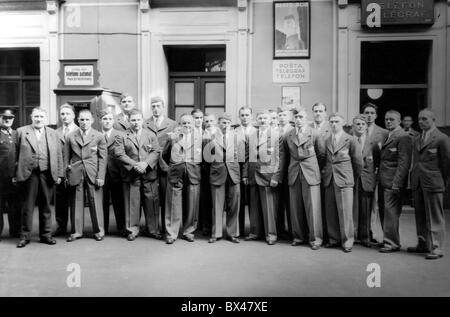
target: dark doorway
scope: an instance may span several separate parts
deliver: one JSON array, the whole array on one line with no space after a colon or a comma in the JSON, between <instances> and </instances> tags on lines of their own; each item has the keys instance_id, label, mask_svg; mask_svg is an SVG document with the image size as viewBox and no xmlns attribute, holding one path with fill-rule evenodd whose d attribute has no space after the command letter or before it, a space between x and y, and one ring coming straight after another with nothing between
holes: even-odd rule
<instances>
[{"instance_id":1,"label":"dark doorway","mask_svg":"<svg viewBox=\"0 0 450 317\"><path fill-rule=\"evenodd\" d=\"M428 67L432 41L379 41L375 42L361 42L361 76L360 99L360 108L369 101L375 104L379 107L376 123L384 128L384 118L385 112L392 109L400 112L403 116L408 115L412 116L415 122L413 127L417 130L417 120L418 112L427 106L428 78Z\"/></svg>"},{"instance_id":2,"label":"dark doorway","mask_svg":"<svg viewBox=\"0 0 450 317\"><path fill-rule=\"evenodd\" d=\"M196 108L201 109L204 113L219 114L225 112L225 98L226 50L224 45L218 46L165 46L164 48L169 68L169 116L177 121L182 113L189 113Z\"/></svg>"},{"instance_id":3,"label":"dark doorway","mask_svg":"<svg viewBox=\"0 0 450 317\"><path fill-rule=\"evenodd\" d=\"M32 108L40 105L40 57L38 48L25 48L21 49L0 49L0 112L8 108L13 110L15 114L15 120L13 125L13 129L31 123L30 117Z\"/></svg>"}]
</instances>

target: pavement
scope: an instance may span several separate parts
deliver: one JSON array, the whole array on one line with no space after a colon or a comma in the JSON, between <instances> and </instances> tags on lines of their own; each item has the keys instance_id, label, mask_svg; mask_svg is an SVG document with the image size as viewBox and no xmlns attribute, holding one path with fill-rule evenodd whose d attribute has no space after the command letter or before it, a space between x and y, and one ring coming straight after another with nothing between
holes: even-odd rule
<instances>
[{"instance_id":1,"label":"pavement","mask_svg":"<svg viewBox=\"0 0 450 317\"><path fill-rule=\"evenodd\" d=\"M345 253L340 249L321 249L315 252L306 246L291 246L289 241L280 241L271 247L262 241L242 242L238 245L223 239L214 244L207 243L208 237L198 236L193 243L178 239L172 246L151 238L141 237L132 242L115 235L107 236L104 241L98 242L89 234L82 239L69 243L62 237L56 237L57 245L51 246L38 243L37 209L32 242L23 249L16 248L17 239L5 238L5 229L0 244L0 296L61 296L66 297L89 296L107 296L196 297L200 296L239 297L338 296L450 296L450 246L447 229L446 256L436 261L425 260L423 255L410 254L405 251L407 246L414 246L416 242L414 214L410 212L402 213L400 231L402 243L402 251L390 254L383 254L374 249L368 249L356 244L351 253ZM86 229L90 232L90 220L86 209ZM373 265L379 269L379 279L374 277ZM450 212L446 212L447 225L449 229Z\"/></svg>"}]
</instances>

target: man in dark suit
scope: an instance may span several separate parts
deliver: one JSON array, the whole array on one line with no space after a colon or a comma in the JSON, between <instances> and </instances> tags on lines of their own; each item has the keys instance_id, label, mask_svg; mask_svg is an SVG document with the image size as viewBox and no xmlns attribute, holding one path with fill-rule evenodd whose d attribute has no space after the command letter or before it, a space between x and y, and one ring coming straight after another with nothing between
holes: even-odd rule
<instances>
[{"instance_id":1,"label":"man in dark suit","mask_svg":"<svg viewBox=\"0 0 450 317\"><path fill-rule=\"evenodd\" d=\"M227 211L226 230L229 239L235 243L239 243L239 232L238 219L240 199L240 192L241 172L238 158L237 135L231 128L231 115L224 113L219 118L219 126L221 130L216 133L205 146L204 152L206 156L210 154L212 160L208 160L205 156L205 160L210 161L210 174L208 178L211 187L212 199L212 233L208 243L213 243L222 238L223 220L223 212ZM246 168L242 177L247 178Z\"/></svg>"},{"instance_id":2,"label":"man in dark suit","mask_svg":"<svg viewBox=\"0 0 450 317\"><path fill-rule=\"evenodd\" d=\"M48 116L44 108L37 107L32 110L31 116L32 124L18 129L18 148L19 150L15 181L20 182L26 195L23 207L21 212L22 222L22 226L20 234L20 240L17 246L19 248L25 247L30 241L33 219L33 213L36 202L38 203L39 211L39 228L40 242L51 245L56 244L56 240L52 239L51 232L52 228L50 203L51 193L54 185L60 183L63 176L63 160L59 137L56 131L44 126Z\"/></svg>"},{"instance_id":3,"label":"man in dark suit","mask_svg":"<svg viewBox=\"0 0 450 317\"><path fill-rule=\"evenodd\" d=\"M332 114L329 119L331 131L330 135L326 140L326 161L325 166L322 172L322 178L325 188L325 202L327 226L329 242L325 247L332 247L340 244L346 253L351 252L354 241L354 232L352 212L353 208L353 189L355 182L355 178L359 177L362 165L361 147L354 137L349 135L343 131L344 119L340 114Z\"/></svg>"},{"instance_id":4,"label":"man in dark suit","mask_svg":"<svg viewBox=\"0 0 450 317\"><path fill-rule=\"evenodd\" d=\"M371 216L376 185L376 181L380 157L380 149L377 144L371 143L370 142L367 135L367 122L364 115L357 115L353 120L353 135L361 146L362 152L363 164L360 175L355 183L354 191L353 214L354 227L356 240L357 240L364 246L369 248L372 247L370 232L371 226Z\"/></svg>"},{"instance_id":5,"label":"man in dark suit","mask_svg":"<svg viewBox=\"0 0 450 317\"><path fill-rule=\"evenodd\" d=\"M375 122L377 118L378 107L372 103L367 103L362 106L361 112L365 117L367 121L368 128L367 129L367 137L371 147L376 144L381 150L381 147L388 134L388 131L378 126ZM377 221L379 217L379 210L383 208L384 204L383 196L384 196L381 190L381 186L378 186L378 180L377 183L377 189L375 190L373 208L372 206L371 225L371 243L377 246L378 242L375 232Z\"/></svg>"},{"instance_id":6,"label":"man in dark suit","mask_svg":"<svg viewBox=\"0 0 450 317\"><path fill-rule=\"evenodd\" d=\"M418 242L417 246L408 248L408 252L428 253L426 259L434 260L444 256L445 231L444 206L443 200L444 192L450 181L450 138L438 130L435 123L435 115L430 109L424 109L419 114L419 125L423 132L421 136L415 139L413 146L413 164L411 176L411 186L415 201L415 211Z\"/></svg>"},{"instance_id":7,"label":"man in dark suit","mask_svg":"<svg viewBox=\"0 0 450 317\"><path fill-rule=\"evenodd\" d=\"M414 130L412 126L414 122L411 115L410 117L408 114L408 116L404 116L402 122L403 130L407 133L408 133L412 140L413 140L418 136L421 134L418 131Z\"/></svg>"},{"instance_id":8,"label":"man in dark suit","mask_svg":"<svg viewBox=\"0 0 450 317\"><path fill-rule=\"evenodd\" d=\"M397 111L391 110L386 112L385 117L385 125L389 132L388 135L381 148L380 167L379 173L380 177L380 187L382 191L384 203L380 210L380 218L384 234L383 243L383 247L381 247L380 252L387 253L400 251L399 219L402 207L401 190L405 188L407 183L407 178L411 162L411 140L409 136L400 126L401 116Z\"/></svg>"},{"instance_id":9,"label":"man in dark suit","mask_svg":"<svg viewBox=\"0 0 450 317\"><path fill-rule=\"evenodd\" d=\"M63 236L67 235L67 228L69 216L69 190L66 185L66 181L62 181L61 183L56 186L55 199L55 213L57 225L57 228L53 236ZM74 110L72 106L66 103L60 106L59 113L62 124L63 125L56 130L59 136L64 161L65 152L64 151L66 142L68 135L78 129L78 127L74 122L75 118L75 114Z\"/></svg>"},{"instance_id":10,"label":"man in dark suit","mask_svg":"<svg viewBox=\"0 0 450 317\"><path fill-rule=\"evenodd\" d=\"M295 246L306 242L310 244L312 250L318 250L322 244L323 239L322 230L322 220L320 186L321 180L320 171L320 167L323 163L325 154L325 145L318 132L307 126L307 114L305 109L302 108L293 110L295 124L295 128L291 130L283 140L286 160L284 164L288 165L287 173L288 177L290 204L290 217L292 225L292 234L293 238L292 245Z\"/></svg>"},{"instance_id":11,"label":"man in dark suit","mask_svg":"<svg viewBox=\"0 0 450 317\"><path fill-rule=\"evenodd\" d=\"M3 212L6 211L8 215L9 231L9 236L18 238L21 222L21 216L20 214L21 200L17 198L20 197L19 187L13 184L12 180L15 175L16 163L17 139L17 133L12 127L15 117L14 113L9 109L5 109L0 114L0 198L0 237L3 230L4 223L3 220Z\"/></svg>"},{"instance_id":12,"label":"man in dark suit","mask_svg":"<svg viewBox=\"0 0 450 317\"><path fill-rule=\"evenodd\" d=\"M129 112L134 109L136 108L134 100L132 96L126 93L121 95L120 100L120 105L122 112L117 116L116 116L113 128L120 131L126 131L129 127Z\"/></svg>"},{"instance_id":13,"label":"man in dark suit","mask_svg":"<svg viewBox=\"0 0 450 317\"><path fill-rule=\"evenodd\" d=\"M151 104L152 116L144 122L144 127L154 133L157 137L159 145L161 149L165 148L169 138L167 134L173 132L178 125L176 121L170 119L165 116L166 110L164 102L162 98L157 96L151 98ZM161 151L157 169L159 188L159 196L161 211L161 223L164 224L165 218L165 202L167 183L168 162L170 159L168 152L164 158ZM164 234L165 228L163 224L161 234Z\"/></svg>"},{"instance_id":14,"label":"man in dark suit","mask_svg":"<svg viewBox=\"0 0 450 317\"><path fill-rule=\"evenodd\" d=\"M85 197L88 199L90 213L95 241L102 241L104 238L104 233L102 205L102 188L104 184L107 160L107 151L105 138L101 133L91 128L94 121L92 114L89 110L82 110L79 114L78 120L80 128L69 135L66 145L65 165L67 170L67 182L70 187L70 195L71 233L67 240L68 242L72 242L83 237Z\"/></svg>"},{"instance_id":15,"label":"man in dark suit","mask_svg":"<svg viewBox=\"0 0 450 317\"><path fill-rule=\"evenodd\" d=\"M142 128L143 124L143 118L142 113L137 109L130 111L130 128L122 135L116 137L114 153L122 168L123 192L125 199L125 225L127 232L127 240L131 241L135 240L139 233L140 214L141 206L143 206L146 223L146 231L149 236L158 239L162 239L161 230L158 194L157 165L159 158L160 150L158 144L156 135L151 131Z\"/></svg>"},{"instance_id":16,"label":"man in dark suit","mask_svg":"<svg viewBox=\"0 0 450 317\"><path fill-rule=\"evenodd\" d=\"M114 155L115 141L117 135L122 135L122 132L113 128L114 122L114 114L107 110L102 110L99 115L101 126L101 131L104 136L108 153L105 178L105 183L103 187L103 209L105 234L108 234L109 228L110 200L112 204L116 221L117 230L121 235L125 233L125 220L124 203L123 184L120 169L120 165Z\"/></svg>"},{"instance_id":17,"label":"man in dark suit","mask_svg":"<svg viewBox=\"0 0 450 317\"><path fill-rule=\"evenodd\" d=\"M166 215L165 213L166 244L172 244L177 239L181 225L183 239L194 243L194 233L197 227L198 217L200 186L201 174L202 148L202 138L195 138L193 131L193 117L189 114L185 114L180 117L180 122L181 130L177 133L172 133L169 140L167 140L163 155L165 157L170 157L170 161L165 163L168 165L168 180L165 205Z\"/></svg>"},{"instance_id":18,"label":"man in dark suit","mask_svg":"<svg viewBox=\"0 0 450 317\"><path fill-rule=\"evenodd\" d=\"M267 110L257 114L258 127L248 138L249 159L248 168L248 183L251 187L250 200L250 234L246 239L247 241L257 239L264 234L268 245L272 245L276 243L277 239L276 216L277 209L276 204L277 187L283 173L284 151L283 147L282 138L278 131L269 127L270 121L270 114Z\"/></svg>"}]
</instances>

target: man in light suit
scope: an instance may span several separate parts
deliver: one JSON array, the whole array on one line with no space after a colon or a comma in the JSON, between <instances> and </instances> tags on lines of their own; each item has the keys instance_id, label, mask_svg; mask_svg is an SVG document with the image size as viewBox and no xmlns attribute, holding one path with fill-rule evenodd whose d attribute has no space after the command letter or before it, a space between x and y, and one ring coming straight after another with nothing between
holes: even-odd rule
<instances>
[{"instance_id":1,"label":"man in light suit","mask_svg":"<svg viewBox=\"0 0 450 317\"><path fill-rule=\"evenodd\" d=\"M344 119L340 114L332 114L329 119L331 131L330 135L326 140L326 161L325 166L322 172L322 178L325 188L325 202L327 226L329 242L325 247L332 247L341 244L343 251L347 253L352 251L354 240L354 232L352 212L353 204L353 188L355 184L355 178L359 177L362 165L361 147L354 137L349 135L343 131Z\"/></svg>"},{"instance_id":2,"label":"man in light suit","mask_svg":"<svg viewBox=\"0 0 450 317\"><path fill-rule=\"evenodd\" d=\"M129 112L134 109L136 108L133 97L131 95L127 94L123 94L120 98L120 104L122 111L119 115L115 118L114 129L121 131L125 131L130 127L129 122Z\"/></svg>"},{"instance_id":3,"label":"man in light suit","mask_svg":"<svg viewBox=\"0 0 450 317\"><path fill-rule=\"evenodd\" d=\"M372 247L370 231L371 227L371 216L376 185L376 181L380 157L380 149L378 145L370 142L367 135L367 121L364 115L357 115L353 120L353 135L361 146L362 152L363 164L360 175L355 182L354 192L353 213L354 228L356 240L357 240L364 246L369 248Z\"/></svg>"},{"instance_id":4,"label":"man in light suit","mask_svg":"<svg viewBox=\"0 0 450 317\"><path fill-rule=\"evenodd\" d=\"M32 124L18 129L18 158L15 181L21 183L26 194L21 213L22 219L22 226L20 234L20 240L17 246L19 248L25 247L30 241L33 219L33 213L36 202L38 203L39 211L39 228L40 242L51 245L56 244L56 240L52 239L51 232L52 227L51 220L50 198L53 186L60 183L63 176L63 160L59 137L56 131L45 126L47 119L47 114L44 108L37 107L32 110L31 116Z\"/></svg>"},{"instance_id":5,"label":"man in light suit","mask_svg":"<svg viewBox=\"0 0 450 317\"><path fill-rule=\"evenodd\" d=\"M397 111L391 110L386 112L385 117L385 125L389 132L388 136L382 146L381 151L379 176L380 174L380 187L382 191L384 204L380 210L380 217L384 234L383 245L379 252L388 253L400 250L399 219L402 207L401 190L406 187L408 174L411 162L411 140L409 136L400 126L401 116Z\"/></svg>"},{"instance_id":6,"label":"man in light suit","mask_svg":"<svg viewBox=\"0 0 450 317\"><path fill-rule=\"evenodd\" d=\"M66 241L72 242L83 237L85 197L88 199L90 213L95 241L102 241L104 238L104 229L102 203L102 188L104 184L107 160L107 151L105 138L101 133L91 128L94 121L92 114L89 110L81 110L79 114L78 120L80 128L69 135L65 149L65 164L67 172L67 183L70 188L71 233Z\"/></svg>"},{"instance_id":7,"label":"man in light suit","mask_svg":"<svg viewBox=\"0 0 450 317\"><path fill-rule=\"evenodd\" d=\"M189 114L185 114L180 117L180 122L181 130L177 133L172 133L170 138L166 143L163 155L165 157L169 156L170 160L168 163L168 179L165 205L166 215L165 213L166 244L173 244L177 238L181 225L183 239L194 243L194 233L197 227L198 217L200 187L201 173L202 149L202 138L195 138L193 131L193 117Z\"/></svg>"},{"instance_id":8,"label":"man in light suit","mask_svg":"<svg viewBox=\"0 0 450 317\"><path fill-rule=\"evenodd\" d=\"M17 151L17 131L13 130L12 126L14 122L15 116L11 109L5 109L0 114L0 199L0 237L3 230L3 212L6 211L8 215L9 231L10 237L18 238L21 224L21 200L17 198L22 194L19 187L12 183L12 180L15 175Z\"/></svg>"},{"instance_id":9,"label":"man in light suit","mask_svg":"<svg viewBox=\"0 0 450 317\"><path fill-rule=\"evenodd\" d=\"M125 198L125 219L127 234L128 232L127 240L131 241L135 240L139 233L140 214L141 206L143 206L146 223L146 231L151 238L162 239L161 230L158 190L157 170L156 169L159 158L160 150L158 144L156 135L151 131L142 128L143 124L143 118L142 113L136 109L130 112L130 129L126 131L124 135L118 135L115 142L114 149L115 156L122 166L123 191Z\"/></svg>"},{"instance_id":10,"label":"man in light suit","mask_svg":"<svg viewBox=\"0 0 450 317\"><path fill-rule=\"evenodd\" d=\"M270 114L267 110L257 114L258 128L248 138L249 159L248 168L248 183L251 187L250 200L250 233L246 241L258 239L264 233L268 245L273 245L277 242L276 215L277 210L276 201L277 187L283 173L284 151L283 147L282 138L278 131L270 128Z\"/></svg>"},{"instance_id":11,"label":"man in light suit","mask_svg":"<svg viewBox=\"0 0 450 317\"><path fill-rule=\"evenodd\" d=\"M322 244L323 239L322 230L322 218L320 188L321 178L320 171L320 167L323 163L325 154L325 145L318 132L307 126L307 114L305 108L293 109L295 128L291 130L283 140L286 164L288 164L288 179L290 203L290 217L292 225L292 234L293 238L292 245L295 246L306 242L310 244L312 250L318 250Z\"/></svg>"},{"instance_id":12,"label":"man in light suit","mask_svg":"<svg viewBox=\"0 0 450 317\"><path fill-rule=\"evenodd\" d=\"M104 226L105 234L108 234L109 230L110 200L112 201L117 229L120 235L125 234L125 223L124 200L122 176L119 163L115 157L114 153L116 136L122 135L123 132L113 128L115 122L113 113L107 110L103 110L99 113L99 117L101 125L101 131L105 139L107 150L107 161L105 179L105 183L103 187L103 206Z\"/></svg>"},{"instance_id":13,"label":"man in light suit","mask_svg":"<svg viewBox=\"0 0 450 317\"><path fill-rule=\"evenodd\" d=\"M289 189L288 180L287 169L284 169L284 172L278 186L278 191L277 195L278 199L277 222L277 231L280 238L283 237L290 238L291 232L291 223L289 209ZM278 118L278 130L284 140L289 133L294 128L291 123L293 120L292 111L285 107L281 108L278 108L277 116ZM286 221L287 223L287 231L286 228Z\"/></svg>"},{"instance_id":14,"label":"man in light suit","mask_svg":"<svg viewBox=\"0 0 450 317\"><path fill-rule=\"evenodd\" d=\"M219 126L221 130L214 134L204 148L205 160L210 162L210 174L207 181L211 184L212 204L212 232L211 237L208 242L213 243L222 238L223 220L223 212L227 211L226 229L227 235L230 240L235 243L239 243L239 233L238 218L240 199L240 189L241 175L238 157L237 136L235 131L231 130L231 115L224 113L219 118ZM241 177L246 178L246 174ZM243 172L246 173L246 168Z\"/></svg>"},{"instance_id":15,"label":"man in light suit","mask_svg":"<svg viewBox=\"0 0 450 317\"><path fill-rule=\"evenodd\" d=\"M327 107L324 103L318 102L313 105L312 108L313 117L313 121L309 126L319 133L319 137L323 140L326 140L330 134L330 128L327 116ZM324 243L328 243L329 239L328 238L328 234L326 217L325 206L325 187L322 182L320 185L321 199L322 222L323 234L323 239Z\"/></svg>"},{"instance_id":16,"label":"man in light suit","mask_svg":"<svg viewBox=\"0 0 450 317\"><path fill-rule=\"evenodd\" d=\"M361 112L365 117L367 121L368 126L367 131L368 142L372 145L377 145L380 149L388 134L388 131L378 126L375 122L377 118L378 107L374 104L369 102L363 105ZM378 242L375 232L377 220L379 216L379 210L383 208L384 204L383 196L384 196L381 190L381 186L378 186L378 180L377 182L377 189L375 190L374 201L371 218L371 243L377 246Z\"/></svg>"},{"instance_id":17,"label":"man in light suit","mask_svg":"<svg viewBox=\"0 0 450 317\"><path fill-rule=\"evenodd\" d=\"M54 236L67 236L67 228L69 216L69 190L66 185L66 181L62 181L61 183L56 186L55 199L55 212L57 227L55 231ZM65 149L65 145L68 135L78 129L78 126L74 123L75 117L75 113L73 108L70 104L64 103L66 104L61 105L59 111L60 119L63 125L56 130L59 136L64 161L65 154L64 149Z\"/></svg>"},{"instance_id":18,"label":"man in light suit","mask_svg":"<svg viewBox=\"0 0 450 317\"><path fill-rule=\"evenodd\" d=\"M423 132L421 136L415 139L413 146L413 163L411 179L411 186L415 201L415 211L418 242L417 247L408 247L407 252L428 253L426 259L434 260L444 256L445 229L445 224L443 202L444 192L450 181L450 138L438 130L435 123L435 115L430 109L424 109L419 114L419 125Z\"/></svg>"},{"instance_id":19,"label":"man in light suit","mask_svg":"<svg viewBox=\"0 0 450 317\"><path fill-rule=\"evenodd\" d=\"M248 145L248 139L249 135L253 134L256 130L252 123L252 107L241 107L238 112L239 116L240 124L234 129L238 136L238 143L241 144ZM239 222L239 229L240 235L245 237L245 206L247 205L249 211L251 202L250 199L250 188L257 185L250 185L243 181L240 184L240 199ZM240 162L241 168L241 174L243 174L244 163L246 164L245 160ZM244 148L239 149L239 153L245 152L247 150Z\"/></svg>"},{"instance_id":20,"label":"man in light suit","mask_svg":"<svg viewBox=\"0 0 450 317\"><path fill-rule=\"evenodd\" d=\"M157 96L151 98L151 105L152 115L149 119L145 120L143 127L156 134L160 148L164 149L169 138L168 134L174 131L174 129L178 126L177 122L165 116L165 105L163 99ZM165 202L167 183L168 164L166 163L171 159L167 155L163 157L163 153L161 151L157 169L159 188L159 196L161 211L161 223L163 224L165 220ZM161 234L164 234L166 226L162 225L162 230Z\"/></svg>"}]
</instances>

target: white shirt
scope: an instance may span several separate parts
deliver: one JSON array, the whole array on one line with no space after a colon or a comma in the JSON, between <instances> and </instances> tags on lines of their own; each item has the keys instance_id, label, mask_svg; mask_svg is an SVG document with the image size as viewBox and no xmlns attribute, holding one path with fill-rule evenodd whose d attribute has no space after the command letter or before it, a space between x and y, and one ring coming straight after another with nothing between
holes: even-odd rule
<instances>
[{"instance_id":1,"label":"white shirt","mask_svg":"<svg viewBox=\"0 0 450 317\"><path fill-rule=\"evenodd\" d=\"M153 119L154 123L156 126L157 127L159 128L161 125L164 119L165 118L161 115L162 116L156 117L154 115Z\"/></svg>"},{"instance_id":2,"label":"white shirt","mask_svg":"<svg viewBox=\"0 0 450 317\"><path fill-rule=\"evenodd\" d=\"M109 139L112 131L114 129L111 129L107 131L102 130L103 134Z\"/></svg>"},{"instance_id":3,"label":"white shirt","mask_svg":"<svg viewBox=\"0 0 450 317\"><path fill-rule=\"evenodd\" d=\"M314 121L314 124L313 125L315 129L320 130L321 130L322 127L325 123L325 121L323 121L320 123L318 123Z\"/></svg>"},{"instance_id":4,"label":"white shirt","mask_svg":"<svg viewBox=\"0 0 450 317\"><path fill-rule=\"evenodd\" d=\"M394 132L398 130L401 130L402 129L401 126L397 126L395 129L388 132L388 139L386 140L389 140Z\"/></svg>"},{"instance_id":5,"label":"white shirt","mask_svg":"<svg viewBox=\"0 0 450 317\"><path fill-rule=\"evenodd\" d=\"M368 126L367 133L366 131L367 135L367 136L371 136L373 132L375 124L374 122L372 125Z\"/></svg>"},{"instance_id":6,"label":"white shirt","mask_svg":"<svg viewBox=\"0 0 450 317\"><path fill-rule=\"evenodd\" d=\"M423 142L426 142L426 139L427 141L430 135L434 130L435 128L436 130L436 126L431 127L428 131L423 130L425 131L422 132L422 138Z\"/></svg>"},{"instance_id":7,"label":"white shirt","mask_svg":"<svg viewBox=\"0 0 450 317\"><path fill-rule=\"evenodd\" d=\"M343 130L339 131L338 133L334 134L332 133L331 135L333 140L333 138L335 139L335 143L336 145L340 143L339 142L344 132L343 131Z\"/></svg>"},{"instance_id":8,"label":"white shirt","mask_svg":"<svg viewBox=\"0 0 450 317\"><path fill-rule=\"evenodd\" d=\"M44 128L43 126L41 129L33 128L35 135L38 141L41 139L42 133L45 131L43 130Z\"/></svg>"},{"instance_id":9,"label":"white shirt","mask_svg":"<svg viewBox=\"0 0 450 317\"><path fill-rule=\"evenodd\" d=\"M360 143L363 148L364 146L367 135L367 131L365 134L364 132L361 136L357 136L355 133L355 137L360 140Z\"/></svg>"}]
</instances>

